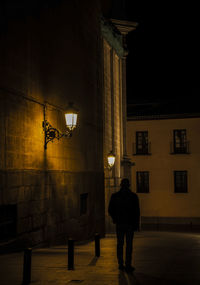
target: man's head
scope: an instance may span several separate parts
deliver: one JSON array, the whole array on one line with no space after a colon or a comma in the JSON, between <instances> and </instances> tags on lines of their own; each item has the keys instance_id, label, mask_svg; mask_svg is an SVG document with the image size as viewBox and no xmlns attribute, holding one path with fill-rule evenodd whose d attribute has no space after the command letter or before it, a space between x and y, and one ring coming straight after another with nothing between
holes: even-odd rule
<instances>
[{"instance_id":1,"label":"man's head","mask_svg":"<svg viewBox=\"0 0 200 285\"><path fill-rule=\"evenodd\" d=\"M121 188L129 188L130 185L129 180L130 179L125 178L121 180L121 185L120 183Z\"/></svg>"}]
</instances>

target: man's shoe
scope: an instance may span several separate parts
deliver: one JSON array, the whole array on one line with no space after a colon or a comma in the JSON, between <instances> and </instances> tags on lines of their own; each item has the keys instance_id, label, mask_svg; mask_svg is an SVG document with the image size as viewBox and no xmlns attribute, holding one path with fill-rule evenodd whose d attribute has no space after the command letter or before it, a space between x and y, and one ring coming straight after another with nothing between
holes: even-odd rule
<instances>
[{"instance_id":1,"label":"man's shoe","mask_svg":"<svg viewBox=\"0 0 200 285\"><path fill-rule=\"evenodd\" d=\"M126 272L129 272L130 273L134 271L136 269L130 265L129 265L125 267Z\"/></svg>"},{"instance_id":2,"label":"man's shoe","mask_svg":"<svg viewBox=\"0 0 200 285\"><path fill-rule=\"evenodd\" d=\"M120 269L118 270L124 270L125 268L126 267L122 264L120 264L118 268Z\"/></svg>"}]
</instances>

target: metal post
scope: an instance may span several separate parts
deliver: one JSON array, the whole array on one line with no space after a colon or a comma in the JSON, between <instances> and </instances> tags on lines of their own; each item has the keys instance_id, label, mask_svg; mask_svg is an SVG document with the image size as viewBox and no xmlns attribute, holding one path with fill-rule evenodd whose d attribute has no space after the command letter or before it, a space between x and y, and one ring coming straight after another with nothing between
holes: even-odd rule
<instances>
[{"instance_id":1,"label":"metal post","mask_svg":"<svg viewBox=\"0 0 200 285\"><path fill-rule=\"evenodd\" d=\"M68 241L68 270L74 270L74 240L70 239Z\"/></svg>"},{"instance_id":2,"label":"metal post","mask_svg":"<svg viewBox=\"0 0 200 285\"><path fill-rule=\"evenodd\" d=\"M21 284L29 284L31 281L31 265L32 249L30 248L28 248L24 250L24 257L23 274L23 283Z\"/></svg>"},{"instance_id":3,"label":"metal post","mask_svg":"<svg viewBox=\"0 0 200 285\"><path fill-rule=\"evenodd\" d=\"M100 257L100 236L97 232L97 234L95 234L95 255L96 257Z\"/></svg>"}]
</instances>

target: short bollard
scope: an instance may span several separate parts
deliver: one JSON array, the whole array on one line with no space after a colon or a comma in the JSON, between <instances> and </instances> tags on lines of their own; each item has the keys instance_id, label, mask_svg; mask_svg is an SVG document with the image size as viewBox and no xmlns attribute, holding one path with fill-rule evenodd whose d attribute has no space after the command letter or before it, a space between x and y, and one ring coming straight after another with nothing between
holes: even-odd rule
<instances>
[{"instance_id":1,"label":"short bollard","mask_svg":"<svg viewBox=\"0 0 200 285\"><path fill-rule=\"evenodd\" d=\"M28 248L24 250L24 257L23 274L23 280L22 284L29 284L31 281L31 263L32 253L32 249L30 248Z\"/></svg>"},{"instance_id":2,"label":"short bollard","mask_svg":"<svg viewBox=\"0 0 200 285\"><path fill-rule=\"evenodd\" d=\"M99 234L95 234L95 255L96 257L100 257L100 235Z\"/></svg>"},{"instance_id":3,"label":"short bollard","mask_svg":"<svg viewBox=\"0 0 200 285\"><path fill-rule=\"evenodd\" d=\"M70 239L68 241L68 270L74 270L74 240Z\"/></svg>"}]
</instances>

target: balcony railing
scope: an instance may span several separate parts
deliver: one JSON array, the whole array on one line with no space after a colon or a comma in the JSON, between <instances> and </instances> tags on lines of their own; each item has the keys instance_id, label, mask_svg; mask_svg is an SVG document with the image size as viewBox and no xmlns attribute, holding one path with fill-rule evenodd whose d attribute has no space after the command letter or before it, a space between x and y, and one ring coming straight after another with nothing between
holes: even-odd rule
<instances>
[{"instance_id":1,"label":"balcony railing","mask_svg":"<svg viewBox=\"0 0 200 285\"><path fill-rule=\"evenodd\" d=\"M190 146L189 141L184 142L183 144L179 145L174 144L174 142L171 142L170 145L170 153L173 154L189 154L190 152Z\"/></svg>"},{"instance_id":2,"label":"balcony railing","mask_svg":"<svg viewBox=\"0 0 200 285\"><path fill-rule=\"evenodd\" d=\"M135 143L134 142L132 146L133 150L132 148L133 155L150 155L151 153L151 144L150 142L142 145L140 145L139 146Z\"/></svg>"}]
</instances>

